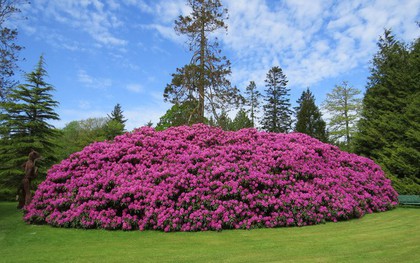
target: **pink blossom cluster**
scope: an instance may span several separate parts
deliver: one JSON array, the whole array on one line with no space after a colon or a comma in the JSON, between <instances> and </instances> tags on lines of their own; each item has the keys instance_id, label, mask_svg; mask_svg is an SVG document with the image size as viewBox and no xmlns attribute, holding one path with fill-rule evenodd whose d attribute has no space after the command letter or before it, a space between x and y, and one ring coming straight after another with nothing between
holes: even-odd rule
<instances>
[{"instance_id":1,"label":"pink blossom cluster","mask_svg":"<svg viewBox=\"0 0 420 263\"><path fill-rule=\"evenodd\" d=\"M397 205L397 194L379 166L369 159L341 151L336 147L299 133L283 134L260 132L255 129L245 129L235 132L230 132L200 124L189 127L176 127L159 132L147 126L117 137L114 141L94 143L50 169L46 180L40 184L30 205L26 206L24 220L30 223L44 223L61 227L118 229L151 229L167 231L197 231L229 229L247 229L259 227L302 226L361 217L366 213L389 210Z\"/></svg>"}]
</instances>

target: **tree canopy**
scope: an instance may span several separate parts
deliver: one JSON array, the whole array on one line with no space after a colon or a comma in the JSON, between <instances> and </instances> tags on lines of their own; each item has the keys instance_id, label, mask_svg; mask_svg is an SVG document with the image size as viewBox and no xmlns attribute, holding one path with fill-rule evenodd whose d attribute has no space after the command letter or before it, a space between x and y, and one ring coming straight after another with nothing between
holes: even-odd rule
<instances>
[{"instance_id":1,"label":"tree canopy","mask_svg":"<svg viewBox=\"0 0 420 263\"><path fill-rule=\"evenodd\" d=\"M316 105L314 96L308 87L302 94L298 101L297 100L298 105L295 109L296 114L296 118L295 131L307 134L324 142L327 142L328 140L326 132L326 122L322 119L322 115L319 109Z\"/></svg>"},{"instance_id":2,"label":"tree canopy","mask_svg":"<svg viewBox=\"0 0 420 263\"><path fill-rule=\"evenodd\" d=\"M351 140L356 131L357 127L356 125L359 118L361 106L361 99L359 95L361 91L348 85L348 82L344 81L341 85L336 85L332 91L333 92L328 93L324 102L323 106L329 115L329 120L328 125L330 138L335 143L341 146L346 150L351 151Z\"/></svg>"},{"instance_id":3,"label":"tree canopy","mask_svg":"<svg viewBox=\"0 0 420 263\"><path fill-rule=\"evenodd\" d=\"M255 122L257 118L256 115L260 110L259 111L261 96L261 94L257 89L256 85L254 81L250 81L249 85L246 87L245 94L245 103L248 107L247 113L248 111L250 114L250 118L252 127L255 127Z\"/></svg>"},{"instance_id":4,"label":"tree canopy","mask_svg":"<svg viewBox=\"0 0 420 263\"><path fill-rule=\"evenodd\" d=\"M379 163L390 176L397 191L402 194L420 194L420 168L419 164L420 156L420 55L420 41L418 37L411 45L398 41L390 30L385 30L384 35L378 41L378 51L372 60L371 73L363 102L363 109L361 119L358 125L359 132L355 139L355 145L356 153L370 157Z\"/></svg>"},{"instance_id":5,"label":"tree canopy","mask_svg":"<svg viewBox=\"0 0 420 263\"><path fill-rule=\"evenodd\" d=\"M120 104L118 102L114 107L113 111L107 116L108 120L104 128L105 128L108 140L112 140L115 136L122 135L125 131L125 122L128 120L123 116L123 112Z\"/></svg>"},{"instance_id":6,"label":"tree canopy","mask_svg":"<svg viewBox=\"0 0 420 263\"><path fill-rule=\"evenodd\" d=\"M186 125L199 122L201 119L196 110L197 102L198 101L192 100L182 103L173 105L160 119L156 127L156 130L164 130L168 128L177 126Z\"/></svg>"},{"instance_id":7,"label":"tree canopy","mask_svg":"<svg viewBox=\"0 0 420 263\"><path fill-rule=\"evenodd\" d=\"M205 109L217 119L220 110L230 105L239 103L242 99L238 89L232 86L230 82L227 78L231 73L230 61L225 56L221 56L221 51L216 37L211 38L211 34L219 30L227 30L227 26L224 21L227 17L227 9L223 7L219 0L188 0L188 5L192 11L190 15L186 16L180 16L175 22L175 31L179 34L186 35L188 38L190 51L193 53L190 63L181 68L177 69L175 74L173 74L171 83L166 86L164 93L165 100L175 104L181 104L187 101L195 100L198 102L194 111L199 117L198 122L205 122Z\"/></svg>"},{"instance_id":8,"label":"tree canopy","mask_svg":"<svg viewBox=\"0 0 420 263\"><path fill-rule=\"evenodd\" d=\"M262 120L262 128L267 131L271 132L286 133L291 130L292 121L291 117L292 113L289 95L290 90L286 87L288 82L281 68L277 66L271 68L267 74L265 82L266 82L266 87L265 104L263 105L264 113Z\"/></svg>"},{"instance_id":9,"label":"tree canopy","mask_svg":"<svg viewBox=\"0 0 420 263\"><path fill-rule=\"evenodd\" d=\"M0 103L1 144L0 149L0 158L3 163L0 172L0 178L5 185L16 186L19 182L22 174L21 170L21 166L26 160L29 153L32 149L40 153L43 158L40 164L43 172L50 165L56 161L54 139L58 136L58 132L50 122L52 120L59 120L59 117L55 110L59 103L53 99L52 93L55 89L52 85L48 84L45 80L47 73L43 56L41 56L37 65L33 71L25 75L26 83L14 87L7 95L6 99Z\"/></svg>"}]
</instances>

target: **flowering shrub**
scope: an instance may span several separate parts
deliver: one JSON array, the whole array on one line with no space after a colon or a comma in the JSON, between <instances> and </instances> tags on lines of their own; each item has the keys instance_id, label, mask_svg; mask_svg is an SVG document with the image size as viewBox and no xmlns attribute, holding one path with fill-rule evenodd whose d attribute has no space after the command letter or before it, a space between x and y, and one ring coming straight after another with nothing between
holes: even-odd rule
<instances>
[{"instance_id":1,"label":"flowering shrub","mask_svg":"<svg viewBox=\"0 0 420 263\"><path fill-rule=\"evenodd\" d=\"M254 129L244 129L237 132L227 132L220 129L200 124L190 127L176 127L161 132L145 127L115 138L113 142L94 143L51 168L45 181L39 186L30 205L26 206L24 220L30 223L45 223L55 226L66 227L120 229L154 229L168 231L189 231L288 226L301 226L360 217L365 214L393 208L397 203L397 194L379 166L369 159L341 151L337 147L323 143L306 135L297 133L283 134L260 132Z\"/></svg>"}]
</instances>

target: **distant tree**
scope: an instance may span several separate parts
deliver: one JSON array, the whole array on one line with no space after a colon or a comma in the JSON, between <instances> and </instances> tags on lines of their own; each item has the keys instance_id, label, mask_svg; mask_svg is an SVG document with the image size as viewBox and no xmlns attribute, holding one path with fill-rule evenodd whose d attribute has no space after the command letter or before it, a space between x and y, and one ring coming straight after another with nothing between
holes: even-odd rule
<instances>
[{"instance_id":1,"label":"distant tree","mask_svg":"<svg viewBox=\"0 0 420 263\"><path fill-rule=\"evenodd\" d=\"M175 32L188 36L190 49L193 53L190 63L181 68L177 69L177 73L173 74L172 82L165 87L164 96L165 100L175 104L180 104L193 99L199 102L195 110L200 117L199 122L205 122L205 108L218 119L218 110L232 104L238 104L242 99L237 88L231 86L230 81L226 77L231 74L230 62L224 56L220 56L221 51L219 48L217 38L210 39L210 34L221 29L227 30L227 26L224 21L227 17L227 9L222 7L220 0L188 0L187 2L192 11L190 15L186 16L180 16L175 22Z\"/></svg>"},{"instance_id":2,"label":"distant tree","mask_svg":"<svg viewBox=\"0 0 420 263\"><path fill-rule=\"evenodd\" d=\"M390 30L385 30L384 34L378 41L378 51L374 56L372 61L371 72L363 101L363 109L358 127L359 131L355 137L355 148L357 153L373 159L380 164L392 181L395 189L401 194L420 194L420 168L419 164L420 156L420 41L418 37L411 45L398 41Z\"/></svg>"},{"instance_id":3,"label":"distant tree","mask_svg":"<svg viewBox=\"0 0 420 263\"><path fill-rule=\"evenodd\" d=\"M177 126L186 125L190 125L201 121L201 116L199 116L197 111L194 110L197 104L197 101L193 100L191 101L187 101L181 104L175 104L161 117L159 122L156 127L156 130L164 130L170 127Z\"/></svg>"},{"instance_id":4,"label":"distant tree","mask_svg":"<svg viewBox=\"0 0 420 263\"><path fill-rule=\"evenodd\" d=\"M228 115L226 111L222 110L222 111L217 121L217 126L226 131L231 131L232 129L232 121Z\"/></svg>"},{"instance_id":5,"label":"distant tree","mask_svg":"<svg viewBox=\"0 0 420 263\"><path fill-rule=\"evenodd\" d=\"M303 92L301 96L297 102L298 105L295 109L296 115L296 119L295 131L307 134L324 142L327 142L328 140L326 132L326 122L322 119L322 115L319 109L316 105L314 96L308 88Z\"/></svg>"},{"instance_id":6,"label":"distant tree","mask_svg":"<svg viewBox=\"0 0 420 263\"><path fill-rule=\"evenodd\" d=\"M106 139L108 140L112 140L117 136L124 134L125 129L124 128L124 124L122 124L119 122L115 120L108 120L104 128L104 131L106 135Z\"/></svg>"},{"instance_id":7,"label":"distant tree","mask_svg":"<svg viewBox=\"0 0 420 263\"><path fill-rule=\"evenodd\" d=\"M64 128L60 129L61 135L55 139L56 149L56 153L58 161L60 161L70 156L70 154L77 152L83 149L87 144L82 143L81 140L82 134L80 124L78 121L73 121L67 124L66 124Z\"/></svg>"},{"instance_id":8,"label":"distant tree","mask_svg":"<svg viewBox=\"0 0 420 263\"><path fill-rule=\"evenodd\" d=\"M123 110L122 112L121 106L118 102L114 107L114 108L110 115L108 115L108 119L116 121L124 125L127 120L123 115Z\"/></svg>"},{"instance_id":9,"label":"distant tree","mask_svg":"<svg viewBox=\"0 0 420 263\"><path fill-rule=\"evenodd\" d=\"M292 113L289 95L290 90L286 87L288 82L280 67L276 66L270 69L265 80L267 89L264 91L266 92L265 99L265 105L263 105L264 113L262 120L262 128L267 131L271 132L286 133L290 131L292 123L291 117Z\"/></svg>"},{"instance_id":10,"label":"distant tree","mask_svg":"<svg viewBox=\"0 0 420 263\"><path fill-rule=\"evenodd\" d=\"M22 84L15 87L8 93L6 99L0 103L0 122L1 128L0 159L3 161L0 169L0 184L6 185L11 187L18 186L22 175L22 170L21 166L25 161L29 153L32 149L40 153L43 158L38 164L40 168L40 174L44 174L49 165L56 161L54 151L56 145L52 142L58 135L58 131L48 122L52 120L59 120L59 115L53 110L58 106L58 102L54 100L52 94L55 88L44 80L47 75L43 56L41 56L35 70L25 75L26 80L26 84Z\"/></svg>"},{"instance_id":11,"label":"distant tree","mask_svg":"<svg viewBox=\"0 0 420 263\"><path fill-rule=\"evenodd\" d=\"M237 131L244 128L249 128L253 127L252 121L251 120L248 116L245 110L241 108L238 112L233 120L231 125L231 129L234 131Z\"/></svg>"},{"instance_id":12,"label":"distant tree","mask_svg":"<svg viewBox=\"0 0 420 263\"><path fill-rule=\"evenodd\" d=\"M153 127L153 123L150 119L144 126L151 127Z\"/></svg>"},{"instance_id":13,"label":"distant tree","mask_svg":"<svg viewBox=\"0 0 420 263\"><path fill-rule=\"evenodd\" d=\"M217 124L213 117L214 116L210 116L208 124L210 126L217 126Z\"/></svg>"},{"instance_id":14,"label":"distant tree","mask_svg":"<svg viewBox=\"0 0 420 263\"><path fill-rule=\"evenodd\" d=\"M94 142L98 142L105 141L108 136L107 131L107 127L109 120L104 117L99 118L90 118L83 120L76 121L72 121L66 125L63 129L60 130L60 136L56 139L55 143L57 146L57 156L60 161L68 157L73 153L80 151L85 147Z\"/></svg>"},{"instance_id":15,"label":"distant tree","mask_svg":"<svg viewBox=\"0 0 420 263\"><path fill-rule=\"evenodd\" d=\"M116 104L116 105L110 115L108 115L108 121L105 127L105 129L107 136L107 140L111 140L117 136L123 134L125 130L125 122L128 121L124 118L122 109L120 104Z\"/></svg>"},{"instance_id":16,"label":"distant tree","mask_svg":"<svg viewBox=\"0 0 420 263\"><path fill-rule=\"evenodd\" d=\"M351 151L351 140L357 128L356 124L359 118L361 107L361 98L357 97L360 95L361 91L348 85L349 84L345 81L340 85L336 85L330 94L329 92L323 104L323 108L327 111L330 116L328 124L329 127L330 139L337 144L342 145L345 150ZM344 142L343 146L340 142Z\"/></svg>"},{"instance_id":17,"label":"distant tree","mask_svg":"<svg viewBox=\"0 0 420 263\"><path fill-rule=\"evenodd\" d=\"M6 26L6 21L15 15L16 15L22 12L18 7L21 3L26 3L26 1L20 0L0 0L0 70L0 100L4 100L6 98L6 94L17 84L17 81L13 79L15 72L18 68L17 63L19 60L18 54L23 47L16 43L17 39L18 33L17 29L13 29Z\"/></svg>"},{"instance_id":18,"label":"distant tree","mask_svg":"<svg viewBox=\"0 0 420 263\"><path fill-rule=\"evenodd\" d=\"M261 95L259 91L257 89L256 85L254 81L250 81L250 84L246 87L245 96L246 94L245 100L245 104L249 107L248 111L250 114L250 118L252 126L253 127L255 127L256 114L260 111L259 110Z\"/></svg>"}]
</instances>

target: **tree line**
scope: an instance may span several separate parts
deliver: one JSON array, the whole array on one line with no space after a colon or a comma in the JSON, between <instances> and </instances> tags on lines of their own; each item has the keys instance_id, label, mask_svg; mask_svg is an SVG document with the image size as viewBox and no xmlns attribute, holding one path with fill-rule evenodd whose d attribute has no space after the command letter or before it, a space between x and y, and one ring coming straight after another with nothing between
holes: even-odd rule
<instances>
[{"instance_id":1,"label":"tree line","mask_svg":"<svg viewBox=\"0 0 420 263\"><path fill-rule=\"evenodd\" d=\"M386 30L378 42L378 50L372 59L369 78L364 95L346 82L335 86L319 108L315 102L315 98L309 88L303 90L295 108L291 107L287 77L280 66L273 66L266 75L264 92L260 90L252 79L242 93L239 88L232 86L228 78L231 73L229 60L222 54L216 38L210 35L218 30L226 30L227 11L218 0L188 0L192 13L188 16L180 16L175 23L175 29L178 33L187 35L192 56L190 63L176 70L164 91L164 100L173 105L161 118L154 129L161 130L174 126L204 123L230 130L254 127L271 132L303 132L322 141L335 144L344 150L356 153L371 158L381 165L400 194L420 194L419 160L420 138L420 79L419 38L409 44L397 40L390 30ZM40 163L40 179L52 165L95 141L111 140L116 136L125 132L125 118L120 104L116 105L109 116L69 122L62 130L51 125L50 121L60 119L55 110L59 104L52 96L55 87L46 82L47 73L43 56L32 72L25 74L25 84L13 82L11 71L0 70L1 87L0 118L0 156L2 163L0 170L0 196L2 188L9 191L18 185L22 172L20 166L26 158L31 149L38 151L43 157ZM18 45L14 44L18 31L7 29L1 35L8 51L12 50L13 56L0 62L0 68L16 68L17 54L21 48L9 49ZM237 109L236 116L231 119L228 112L233 108ZM4 30L4 19L0 18L0 29ZM18 13L19 9L8 6L8 10ZM327 117L324 121L322 111Z\"/></svg>"},{"instance_id":2,"label":"tree line","mask_svg":"<svg viewBox=\"0 0 420 263\"><path fill-rule=\"evenodd\" d=\"M296 116L295 131L303 132L322 140L334 143L345 149L371 158L381 165L400 193L420 193L420 168L418 164L420 159L419 145L420 137L419 121L420 101L419 38L408 44L397 40L388 28L378 42L378 50L371 62L370 75L363 98L358 96L361 92L344 82L336 87L328 95L322 106L329 116L328 129L325 131L325 123L309 89L303 92L295 110ZM187 4L191 7L192 13L187 16L180 16L175 22L176 33L187 35L192 56L190 63L177 71L173 76L172 82L165 88L164 99L174 104L157 126L163 128L177 122L172 119L180 115L190 115L186 123L205 122L229 129L234 129L246 126L255 126L255 108L254 100L257 96L244 98L237 87L231 85L227 78L231 73L230 63L218 48L217 37L211 37L218 30L226 30L227 9L222 6L220 0L188 0ZM287 85L287 79L279 66L273 66L266 75L263 111L261 119L261 129L273 132L288 132L292 130L292 114ZM246 120L246 112L240 109L231 126L225 110L230 107L237 107L241 104L248 104L248 113L251 112L251 121ZM208 110L209 120L205 118L204 109ZM171 113L175 106L177 114ZM180 110L185 110L184 114L180 114Z\"/></svg>"}]
</instances>

